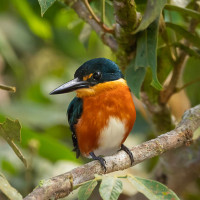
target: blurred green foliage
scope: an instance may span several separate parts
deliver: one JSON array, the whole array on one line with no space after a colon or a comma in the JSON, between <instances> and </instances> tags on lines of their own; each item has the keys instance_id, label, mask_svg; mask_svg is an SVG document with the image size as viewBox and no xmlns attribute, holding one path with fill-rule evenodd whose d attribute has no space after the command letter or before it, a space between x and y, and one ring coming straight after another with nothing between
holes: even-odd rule
<instances>
[{"instance_id":1,"label":"blurred green foliage","mask_svg":"<svg viewBox=\"0 0 200 200\"><path fill-rule=\"evenodd\" d=\"M0 138L0 171L4 173L12 185L16 188L24 195L30 192L40 179L61 173L60 165L65 172L72 166L75 166L87 160L81 159L77 160L72 150L71 133L67 123L66 112L68 105L75 94L60 95L52 97L48 93L57 86L73 78L74 71L84 62L95 57L106 57L116 62L115 56L108 47L104 45L97 35L88 25L84 23L72 9L66 6L60 1L55 1L42 18L39 4L37 0L23 0L19 1L13 0L9 1L5 0L1 0L0 7L0 83L17 87L16 93L9 93L0 89L0 122L4 121L6 117L19 120L22 126L21 136L22 138L21 148L33 168L26 170L2 138ZM162 84L172 69L172 61L167 57L170 53L169 46L163 46L164 42L164 38L158 37L158 65L162 64L165 70L158 70L158 79ZM133 140L130 138L128 142L133 143L138 143L147 139L145 135L152 134L152 126L138 111L137 116L136 124L133 131L135 136ZM187 62L183 78L183 83L187 83L194 79L199 77L199 59L192 57ZM165 21L185 27L188 22L185 16L176 11L164 10ZM198 82L186 88L191 104L194 105L200 102L200 95L199 91L200 83ZM110 1L106 1L106 24L110 25L114 23L113 7ZM176 33L167 26L170 41L174 42L183 38L183 36ZM144 14L146 2L137 0L137 10ZM153 169L158 159L157 157L148 164L147 170ZM95 11L100 9L99 1L92 1L91 5ZM151 91L153 100L158 97ZM145 81L151 83L151 79ZM137 87L140 88L142 83Z\"/></svg>"},{"instance_id":2,"label":"blurred green foliage","mask_svg":"<svg viewBox=\"0 0 200 200\"><path fill-rule=\"evenodd\" d=\"M68 105L75 94L64 95L53 97L49 95L50 91L57 86L73 78L74 71L84 62L95 57L106 57L112 59L114 58L109 48L104 45L93 31L85 25L83 21L79 19L72 9L66 7L60 2L55 2L54 6L47 11L42 19L40 12L40 6L36 0L8 1L2 0L0 7L0 83L7 85L16 86L16 93L9 93L0 89L0 122L4 121L6 117L19 120L22 126L21 136L22 140L21 146L30 164L36 160L41 162L30 171L24 173L31 173L31 185L37 185L35 173L39 174L35 168L41 165L45 162L37 158L49 160L47 167L51 168L56 163L62 160L68 163L72 162L76 163L85 162L75 158L75 154L72 150L71 133L67 124L66 112ZM15 156L8 146L9 157L5 151L0 150L0 169L7 177L9 181L15 187L24 195L31 191L32 187L27 186L23 175L24 167L20 164L20 171L16 164L16 159L12 160L5 158ZM4 140L0 137L0 146L6 145ZM44 178L53 175L44 173ZM89 35L85 35L84 29L89 31ZM61 173L58 170L56 174ZM81 39L85 37L85 40Z\"/></svg>"}]
</instances>

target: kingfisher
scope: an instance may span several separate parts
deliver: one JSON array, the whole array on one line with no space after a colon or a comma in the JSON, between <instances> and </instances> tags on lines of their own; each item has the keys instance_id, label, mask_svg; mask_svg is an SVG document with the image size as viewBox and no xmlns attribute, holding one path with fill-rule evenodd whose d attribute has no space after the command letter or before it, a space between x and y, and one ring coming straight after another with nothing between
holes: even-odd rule
<instances>
[{"instance_id":1,"label":"kingfisher","mask_svg":"<svg viewBox=\"0 0 200 200\"><path fill-rule=\"evenodd\" d=\"M120 150L124 150L129 155L131 166L133 165L134 159L130 150L123 144L133 127L136 117L136 113L134 104L130 90L124 77L117 64L110 60L105 58L95 58L84 63L77 69L74 75L74 79L60 86L51 92L50 94L61 94L75 91L76 95L69 105L67 112L68 120L72 134L72 138L74 149L77 159L81 154L85 157L94 159L99 161L102 167L106 170L105 159L101 156L108 156L113 154Z\"/></svg>"}]
</instances>

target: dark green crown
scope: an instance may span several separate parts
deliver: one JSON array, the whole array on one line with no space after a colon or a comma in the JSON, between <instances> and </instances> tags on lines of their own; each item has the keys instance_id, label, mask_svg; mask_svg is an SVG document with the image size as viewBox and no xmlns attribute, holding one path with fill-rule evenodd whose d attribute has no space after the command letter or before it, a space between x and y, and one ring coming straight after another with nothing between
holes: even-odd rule
<instances>
[{"instance_id":1,"label":"dark green crown","mask_svg":"<svg viewBox=\"0 0 200 200\"><path fill-rule=\"evenodd\" d=\"M102 83L104 82L117 80L124 77L120 70L118 66L112 61L108 59L104 58L96 58L86 62L77 69L74 75L74 78L79 78L79 80L83 80L83 76L84 77L88 75L93 74L93 76L89 79L87 80L90 81L94 85L98 83Z\"/></svg>"}]
</instances>

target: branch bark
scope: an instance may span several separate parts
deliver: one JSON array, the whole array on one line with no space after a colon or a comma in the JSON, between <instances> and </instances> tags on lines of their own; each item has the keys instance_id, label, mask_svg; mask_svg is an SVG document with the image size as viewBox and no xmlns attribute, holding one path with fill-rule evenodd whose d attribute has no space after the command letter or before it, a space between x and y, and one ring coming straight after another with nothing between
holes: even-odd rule
<instances>
[{"instance_id":1,"label":"branch bark","mask_svg":"<svg viewBox=\"0 0 200 200\"><path fill-rule=\"evenodd\" d=\"M115 19L116 23L113 27L115 29L110 29L104 24L100 20L94 13L87 0L81 1L83 0L78 0L74 1L70 0L65 0L65 3L74 9L81 19L90 24L93 29L99 36L104 43L111 48L112 51L116 52L118 63L122 70L124 70L130 61L133 57L135 52L135 45L136 41L134 36L132 34L133 30L134 30L138 23L138 14L136 11L136 6L134 0L126 1L128 0L113 0L113 4L115 12Z\"/></svg>"},{"instance_id":2,"label":"branch bark","mask_svg":"<svg viewBox=\"0 0 200 200\"><path fill-rule=\"evenodd\" d=\"M68 6L72 7L79 16L82 19L86 22L91 25L91 26L94 30L97 33L104 43L105 44L110 47L112 51L117 51L118 45L115 38L114 38L112 34L110 34L110 30L106 31L105 26L103 26L97 19L96 20L92 14L91 16L91 12L82 0L78 0L74 1L70 0L66 0L64 1Z\"/></svg>"},{"instance_id":3,"label":"branch bark","mask_svg":"<svg viewBox=\"0 0 200 200\"><path fill-rule=\"evenodd\" d=\"M183 199L188 190L190 191L190 187L187 186L191 183L196 181L199 176L200 170L200 138L196 139L191 146L183 146L175 150L170 152L170 151L163 155L162 158L157 166L154 170L154 179L158 180L166 185L171 189L180 197Z\"/></svg>"},{"instance_id":4,"label":"branch bark","mask_svg":"<svg viewBox=\"0 0 200 200\"><path fill-rule=\"evenodd\" d=\"M136 27L138 23L138 14L136 11L136 5L134 0L128 0L130 1L124 0L114 0L113 3L114 8L115 12L115 19L116 23L115 28L115 36L119 47L116 53L119 66L121 67L122 71L124 71L132 58L133 58L135 52L136 46L136 38L132 33Z\"/></svg>"},{"instance_id":5,"label":"branch bark","mask_svg":"<svg viewBox=\"0 0 200 200\"><path fill-rule=\"evenodd\" d=\"M185 112L182 120L177 127L173 130L157 137L157 138L151 140L143 143L132 148L131 150L134 156L134 165L135 165L153 157L160 155L167 151L177 148L184 145L189 145L192 139L193 133L200 125L200 105L197 106ZM46 200L51 198L56 199L67 196L77 185L89 180L93 179L95 174L104 174L104 171L98 161L93 161L82 166L76 168L71 171L49 179L42 181L44 182L31 193L23 200ZM123 170L130 167L130 160L128 155L125 152L121 151L116 154L112 156L106 157L105 156L107 171L106 173L115 172L113 171Z\"/></svg>"},{"instance_id":6,"label":"branch bark","mask_svg":"<svg viewBox=\"0 0 200 200\"><path fill-rule=\"evenodd\" d=\"M83 1L85 5L90 13L93 19L101 26L104 31L105 32L113 34L114 32L114 30L107 27L103 22L105 20L102 21L95 15L91 7L90 6L89 2L87 1L89 0L85 0ZM105 10L104 11L105 13Z\"/></svg>"}]
</instances>

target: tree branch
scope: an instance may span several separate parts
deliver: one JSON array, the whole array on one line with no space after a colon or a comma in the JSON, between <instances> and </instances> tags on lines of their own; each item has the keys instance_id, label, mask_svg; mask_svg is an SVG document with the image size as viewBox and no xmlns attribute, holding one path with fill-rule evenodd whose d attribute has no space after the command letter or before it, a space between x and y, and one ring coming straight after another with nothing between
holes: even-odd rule
<instances>
[{"instance_id":1,"label":"tree branch","mask_svg":"<svg viewBox=\"0 0 200 200\"><path fill-rule=\"evenodd\" d=\"M75 10L75 11L79 16L82 19L86 22L91 25L91 26L94 30L99 36L105 44L111 48L111 50L116 51L117 51L118 45L115 38L113 36L110 32L114 32L110 29L109 29L103 25L102 24L93 12L92 10L93 15L92 13L91 15L91 7L85 6L87 5L87 1L85 0L84 1L80 0L72 1L74 0L65 0L64 2ZM85 3L86 1L86 5Z\"/></svg>"},{"instance_id":2,"label":"tree branch","mask_svg":"<svg viewBox=\"0 0 200 200\"><path fill-rule=\"evenodd\" d=\"M181 76L181 73L183 69L188 58L187 52L181 51L179 56L176 62L175 63L173 72L172 77L168 86L162 91L161 90L160 97L160 103L162 104L166 104L170 98L174 93L176 93L177 84ZM190 23L189 26L188 30L190 33L194 33L197 26L199 22L195 19L193 18ZM200 7L199 5L195 3L194 5L194 9L195 11L199 11ZM191 43L187 40L184 41L185 46L190 47Z\"/></svg>"},{"instance_id":3,"label":"tree branch","mask_svg":"<svg viewBox=\"0 0 200 200\"><path fill-rule=\"evenodd\" d=\"M113 0L113 4L115 12L115 19L116 23L115 28L115 35L117 42L119 46L117 53L118 62L123 71L126 67L127 66L134 55L136 47L136 38L132 33L137 25L138 23L138 15L136 11L136 7L135 2L134 0L128 0L130 1L124 0Z\"/></svg>"},{"instance_id":4,"label":"tree branch","mask_svg":"<svg viewBox=\"0 0 200 200\"><path fill-rule=\"evenodd\" d=\"M198 79L195 79L189 82L178 88L176 88L176 92L179 92L189 86L195 83L200 82L200 78L196 78Z\"/></svg>"},{"instance_id":5,"label":"tree branch","mask_svg":"<svg viewBox=\"0 0 200 200\"><path fill-rule=\"evenodd\" d=\"M105 20L101 21L100 20L95 14L90 6L89 2L87 1L89 0L85 0L83 1L85 5L90 13L93 19L101 26L104 31L105 32L113 34L114 32L114 30L107 27L103 22ZM104 11L105 13L105 10Z\"/></svg>"},{"instance_id":6,"label":"tree branch","mask_svg":"<svg viewBox=\"0 0 200 200\"><path fill-rule=\"evenodd\" d=\"M172 76L172 77L168 86L162 91L161 90L160 96L160 100L161 104L166 104L171 96L176 92L176 90L177 84L181 76L181 73L184 66L186 62L188 57L187 55L188 54L183 51L182 50L180 57L179 55L179 59L176 61Z\"/></svg>"},{"instance_id":7,"label":"tree branch","mask_svg":"<svg viewBox=\"0 0 200 200\"><path fill-rule=\"evenodd\" d=\"M184 115L182 120L177 127L173 130L157 137L157 138L151 140L143 143L132 148L131 150L134 156L134 165L135 165L153 157L160 155L167 151L177 148L181 146L190 144L192 139L193 133L200 125L200 105L197 106L186 111ZM69 194L77 185L89 180L93 179L95 174L104 174L104 171L98 161L93 161L82 166L76 168L68 172L49 179L43 181L43 183L27 196L24 200L45 200L53 198L56 199L69 195ZM107 171L106 173L115 172L113 171L123 170L130 167L130 158L125 152L121 151L116 154L112 156L106 157L105 156Z\"/></svg>"},{"instance_id":8,"label":"tree branch","mask_svg":"<svg viewBox=\"0 0 200 200\"><path fill-rule=\"evenodd\" d=\"M180 199L184 199L184 194L188 192L185 191L189 190L188 185L193 182L199 177L200 173L200 137L194 141L192 145L188 146L183 146L171 152L168 152L162 156L162 158L159 163L154 170L154 179L155 179L161 182L166 185L171 189L180 197L183 197Z\"/></svg>"},{"instance_id":9,"label":"tree branch","mask_svg":"<svg viewBox=\"0 0 200 200\"><path fill-rule=\"evenodd\" d=\"M82 19L86 22L91 25L91 26L105 44L110 47L112 51L116 52L117 58L118 63L122 70L124 71L126 67L134 56L136 45L136 39L132 33L138 23L138 19L139 17L136 11L136 6L134 0L126 1L128 0L114 0L113 3L115 15L116 24L113 25L114 28L109 28L96 16L87 0L64 0L65 4L66 4L73 8L78 15ZM102 4L103 8L104 10L104 6ZM104 14L101 15L104 16Z\"/></svg>"}]
</instances>

